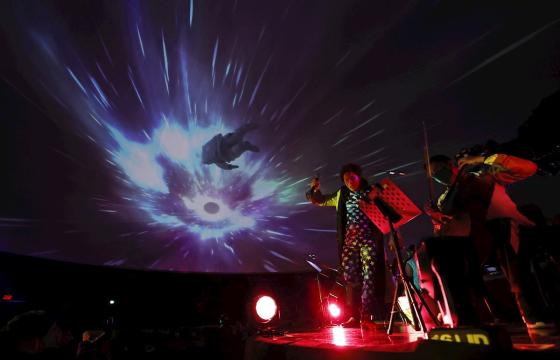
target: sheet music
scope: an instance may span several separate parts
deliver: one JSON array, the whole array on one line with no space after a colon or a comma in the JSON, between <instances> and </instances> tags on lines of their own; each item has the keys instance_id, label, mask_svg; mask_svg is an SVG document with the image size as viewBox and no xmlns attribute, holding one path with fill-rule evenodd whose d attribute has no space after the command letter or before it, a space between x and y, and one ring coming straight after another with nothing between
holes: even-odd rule
<instances>
[{"instance_id":1,"label":"sheet music","mask_svg":"<svg viewBox=\"0 0 560 360\"><path fill-rule=\"evenodd\" d=\"M369 193L370 203L364 202L365 201L360 202L360 208L381 231L385 234L390 233L390 228L388 220L374 204L373 200L377 195L403 217L394 225L395 229L409 222L421 214L422 212L404 193L397 185L388 178L385 178L378 183L381 188L373 185L373 190Z\"/></svg>"}]
</instances>

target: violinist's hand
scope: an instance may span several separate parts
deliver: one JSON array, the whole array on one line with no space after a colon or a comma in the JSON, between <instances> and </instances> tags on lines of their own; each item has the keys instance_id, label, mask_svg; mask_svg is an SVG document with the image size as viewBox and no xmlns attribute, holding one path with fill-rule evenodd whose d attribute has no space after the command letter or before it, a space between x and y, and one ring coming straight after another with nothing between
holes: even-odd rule
<instances>
[{"instance_id":1,"label":"violinist's hand","mask_svg":"<svg viewBox=\"0 0 560 360\"><path fill-rule=\"evenodd\" d=\"M436 206L436 205L431 202L426 202L423 207L424 212L429 216L431 216L432 213L435 212L439 211Z\"/></svg>"},{"instance_id":2,"label":"violinist's hand","mask_svg":"<svg viewBox=\"0 0 560 360\"><path fill-rule=\"evenodd\" d=\"M319 190L320 186L320 182L318 177L314 177L310 183L311 188L315 191Z\"/></svg>"},{"instance_id":3,"label":"violinist's hand","mask_svg":"<svg viewBox=\"0 0 560 360\"><path fill-rule=\"evenodd\" d=\"M482 156L468 156L466 157L461 158L458 160L458 164L459 168L460 168L466 165L472 165L483 164L486 157Z\"/></svg>"},{"instance_id":4,"label":"violinist's hand","mask_svg":"<svg viewBox=\"0 0 560 360\"><path fill-rule=\"evenodd\" d=\"M424 210L426 214L432 218L432 222L439 224L445 224L449 222L452 218L452 217L441 212L432 204L428 203L424 205Z\"/></svg>"},{"instance_id":5,"label":"violinist's hand","mask_svg":"<svg viewBox=\"0 0 560 360\"><path fill-rule=\"evenodd\" d=\"M435 211L431 214L430 215L431 217L433 222L440 224L445 224L452 220L452 217L448 215L442 213L438 211Z\"/></svg>"},{"instance_id":6,"label":"violinist's hand","mask_svg":"<svg viewBox=\"0 0 560 360\"><path fill-rule=\"evenodd\" d=\"M430 214L433 227L434 235L439 235L442 230L443 227L452 220L452 216L446 215L438 211L435 211Z\"/></svg>"}]
</instances>

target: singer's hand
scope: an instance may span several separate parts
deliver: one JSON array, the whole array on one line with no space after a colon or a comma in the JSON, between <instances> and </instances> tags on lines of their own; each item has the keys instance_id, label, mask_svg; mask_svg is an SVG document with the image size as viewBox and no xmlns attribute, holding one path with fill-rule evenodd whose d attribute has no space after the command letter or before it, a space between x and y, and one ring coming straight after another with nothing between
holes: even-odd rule
<instances>
[{"instance_id":1,"label":"singer's hand","mask_svg":"<svg viewBox=\"0 0 560 360\"><path fill-rule=\"evenodd\" d=\"M318 177L314 177L316 178L313 178L310 184L311 188L315 191L319 190L320 186L320 182Z\"/></svg>"}]
</instances>

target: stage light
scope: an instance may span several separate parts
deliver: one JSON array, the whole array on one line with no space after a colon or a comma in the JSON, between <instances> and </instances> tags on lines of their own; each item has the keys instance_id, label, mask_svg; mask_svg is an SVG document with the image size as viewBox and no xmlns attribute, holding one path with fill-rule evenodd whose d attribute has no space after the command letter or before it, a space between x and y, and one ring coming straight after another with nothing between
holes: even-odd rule
<instances>
[{"instance_id":1,"label":"stage light","mask_svg":"<svg viewBox=\"0 0 560 360\"><path fill-rule=\"evenodd\" d=\"M252 307L252 324L259 335L267 337L274 336L281 336L285 333L280 327L280 309L276 299L269 295L261 294L253 298Z\"/></svg>"},{"instance_id":2,"label":"stage light","mask_svg":"<svg viewBox=\"0 0 560 360\"><path fill-rule=\"evenodd\" d=\"M350 313L346 307L343 299L346 297L346 289L344 284L338 280L338 276L340 275L337 270L329 269L335 271L330 273L330 277L329 280L335 282L330 287L328 294L324 297L319 296L322 309L323 324L334 325L339 325L348 319L345 319L346 315Z\"/></svg>"},{"instance_id":3,"label":"stage light","mask_svg":"<svg viewBox=\"0 0 560 360\"><path fill-rule=\"evenodd\" d=\"M272 297L265 295L258 297L255 305L255 309L258 321L262 323L268 323L274 318L278 311L278 307L275 300Z\"/></svg>"},{"instance_id":4,"label":"stage light","mask_svg":"<svg viewBox=\"0 0 560 360\"><path fill-rule=\"evenodd\" d=\"M117 302L115 300L111 299L110 301L109 299L109 304L112 305L113 305Z\"/></svg>"},{"instance_id":5,"label":"stage light","mask_svg":"<svg viewBox=\"0 0 560 360\"><path fill-rule=\"evenodd\" d=\"M341 314L341 309L336 303L332 303L328 305L328 309L329 313L332 318L338 318Z\"/></svg>"}]
</instances>

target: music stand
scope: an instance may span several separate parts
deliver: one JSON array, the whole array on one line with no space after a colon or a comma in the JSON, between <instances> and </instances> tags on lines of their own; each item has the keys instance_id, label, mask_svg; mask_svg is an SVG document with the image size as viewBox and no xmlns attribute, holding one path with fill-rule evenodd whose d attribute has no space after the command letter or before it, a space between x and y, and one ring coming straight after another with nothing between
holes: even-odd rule
<instances>
[{"instance_id":1,"label":"music stand","mask_svg":"<svg viewBox=\"0 0 560 360\"><path fill-rule=\"evenodd\" d=\"M416 331L421 331L427 336L427 329L415 298L412 294L416 294L436 324L438 323L437 319L432 313L419 292L409 279L404 274L404 265L401 253L399 237L396 229L401 226L409 222L421 214L420 209L389 179L384 179L375 185L369 195L370 202L361 202L360 208L384 234L392 234L394 245L394 251L397 262L398 272L391 310L391 312L387 334L391 335L393 330L394 317L398 307L402 313L403 309L398 304L398 295L401 284L412 311L412 325Z\"/></svg>"}]
</instances>

